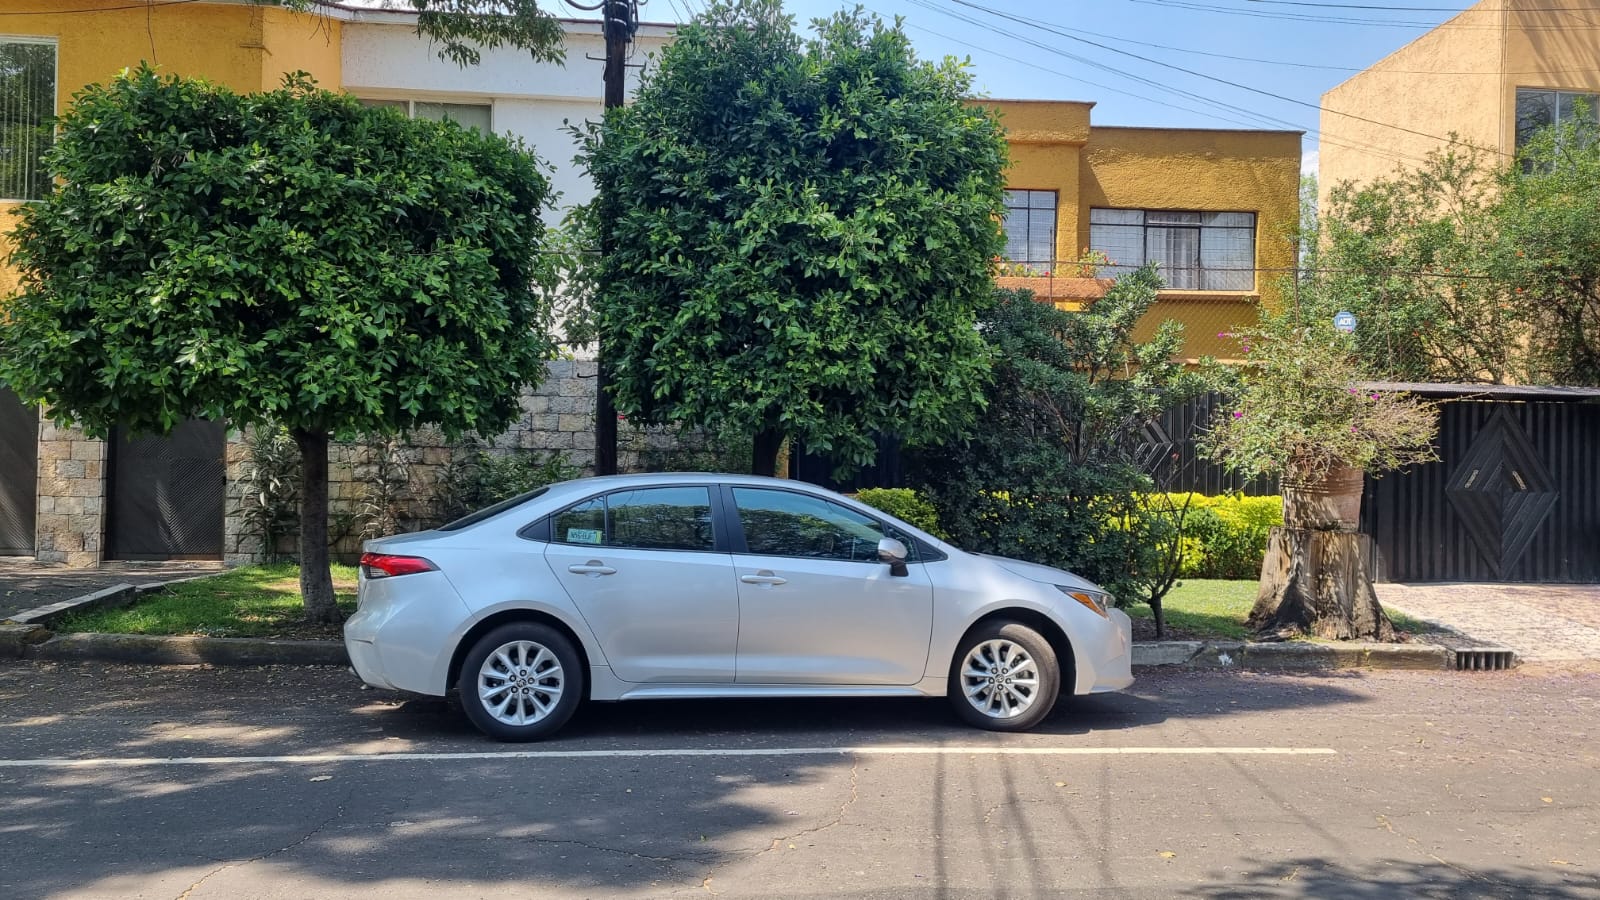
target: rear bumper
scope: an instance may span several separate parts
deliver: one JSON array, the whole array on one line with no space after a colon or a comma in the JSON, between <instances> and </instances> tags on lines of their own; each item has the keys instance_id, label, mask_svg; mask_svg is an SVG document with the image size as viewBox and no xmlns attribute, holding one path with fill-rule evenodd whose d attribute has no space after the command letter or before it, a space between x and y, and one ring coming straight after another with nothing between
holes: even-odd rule
<instances>
[{"instance_id":1,"label":"rear bumper","mask_svg":"<svg viewBox=\"0 0 1600 900\"><path fill-rule=\"evenodd\" d=\"M344 632L346 649L358 676L366 683L381 688L438 696L445 694L447 686L434 681L442 655L454 650L448 639L467 617L466 606L443 573L435 571L378 579L360 579L358 611L346 622Z\"/></svg>"},{"instance_id":2,"label":"rear bumper","mask_svg":"<svg viewBox=\"0 0 1600 900\"><path fill-rule=\"evenodd\" d=\"M1096 642L1096 646L1084 648L1090 652L1079 654L1076 693L1081 694L1102 693L1119 691L1133 685L1134 679L1131 669L1132 657L1132 637L1131 620L1122 610L1112 609L1108 611L1109 628L1103 640Z\"/></svg>"}]
</instances>

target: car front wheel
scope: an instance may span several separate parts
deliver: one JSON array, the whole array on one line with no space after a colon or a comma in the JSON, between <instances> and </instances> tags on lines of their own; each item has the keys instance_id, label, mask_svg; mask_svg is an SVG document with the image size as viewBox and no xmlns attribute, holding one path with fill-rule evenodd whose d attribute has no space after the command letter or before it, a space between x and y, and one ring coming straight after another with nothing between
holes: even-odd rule
<instances>
[{"instance_id":1,"label":"car front wheel","mask_svg":"<svg viewBox=\"0 0 1600 900\"><path fill-rule=\"evenodd\" d=\"M1014 621L994 621L980 625L969 633L958 648L949 678L948 692L959 716L972 726L995 731L1024 731L1034 726L1049 713L1057 698L1060 681L1058 661L1049 641L1032 628Z\"/></svg>"},{"instance_id":2,"label":"car front wheel","mask_svg":"<svg viewBox=\"0 0 1600 900\"><path fill-rule=\"evenodd\" d=\"M558 731L575 712L584 692L584 673L580 658L570 640L554 628L535 622L520 622L499 626L478 640L464 659L457 682L461 706L474 725L495 740L522 742L544 739Z\"/></svg>"}]
</instances>

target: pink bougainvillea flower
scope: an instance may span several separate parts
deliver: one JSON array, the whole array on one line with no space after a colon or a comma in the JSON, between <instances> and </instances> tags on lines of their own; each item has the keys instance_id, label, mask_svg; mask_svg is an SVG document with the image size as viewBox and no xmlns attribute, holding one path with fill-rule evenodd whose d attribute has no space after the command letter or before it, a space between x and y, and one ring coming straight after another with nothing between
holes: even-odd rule
<instances>
[{"instance_id":1,"label":"pink bougainvillea flower","mask_svg":"<svg viewBox=\"0 0 1600 900\"><path fill-rule=\"evenodd\" d=\"M1244 414L1240 411L1235 411L1232 416L1236 419L1242 418Z\"/></svg>"}]
</instances>

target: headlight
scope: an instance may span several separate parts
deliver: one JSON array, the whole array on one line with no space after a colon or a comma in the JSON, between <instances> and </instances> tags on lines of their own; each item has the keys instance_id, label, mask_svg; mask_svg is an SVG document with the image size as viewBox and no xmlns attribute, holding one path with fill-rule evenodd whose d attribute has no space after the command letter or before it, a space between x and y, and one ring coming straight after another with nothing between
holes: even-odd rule
<instances>
[{"instance_id":1,"label":"headlight","mask_svg":"<svg viewBox=\"0 0 1600 900\"><path fill-rule=\"evenodd\" d=\"M1060 591L1102 617L1108 618L1109 597L1105 594L1061 585L1054 585Z\"/></svg>"}]
</instances>

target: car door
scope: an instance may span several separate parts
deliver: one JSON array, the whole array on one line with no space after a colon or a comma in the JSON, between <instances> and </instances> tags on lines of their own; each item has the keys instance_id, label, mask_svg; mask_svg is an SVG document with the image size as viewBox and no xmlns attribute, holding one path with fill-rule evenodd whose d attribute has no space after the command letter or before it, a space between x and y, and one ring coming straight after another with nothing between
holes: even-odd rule
<instances>
[{"instance_id":1,"label":"car door","mask_svg":"<svg viewBox=\"0 0 1600 900\"><path fill-rule=\"evenodd\" d=\"M733 536L740 608L737 677L739 683L795 684L909 685L921 680L927 660L932 623L933 588L922 564L911 563L905 576L896 576L877 558L878 542L885 535L882 523L807 492L770 488L730 487L724 493L740 524Z\"/></svg>"},{"instance_id":2,"label":"car door","mask_svg":"<svg viewBox=\"0 0 1600 900\"><path fill-rule=\"evenodd\" d=\"M618 678L634 683L709 683L734 681L739 602L730 554L717 542L712 512L712 488L704 485L674 485L624 489L595 497L553 515L546 559L590 627Z\"/></svg>"}]
</instances>

